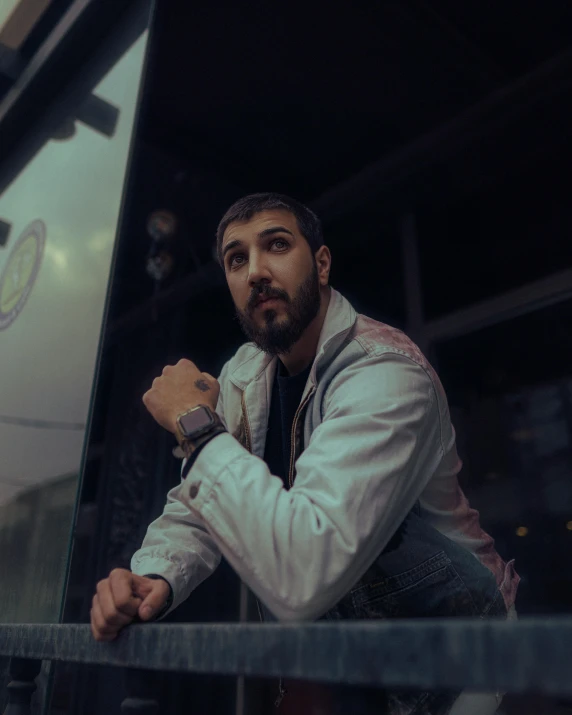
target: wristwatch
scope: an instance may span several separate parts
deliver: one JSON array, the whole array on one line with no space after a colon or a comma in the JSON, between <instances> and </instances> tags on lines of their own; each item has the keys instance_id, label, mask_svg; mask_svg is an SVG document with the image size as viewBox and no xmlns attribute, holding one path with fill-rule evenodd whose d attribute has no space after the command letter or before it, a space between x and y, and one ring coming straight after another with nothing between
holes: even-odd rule
<instances>
[{"instance_id":1,"label":"wristwatch","mask_svg":"<svg viewBox=\"0 0 572 715\"><path fill-rule=\"evenodd\" d=\"M172 451L175 457L190 459L195 452L213 437L227 431L217 413L205 405L198 405L179 415L176 421L179 446Z\"/></svg>"}]
</instances>

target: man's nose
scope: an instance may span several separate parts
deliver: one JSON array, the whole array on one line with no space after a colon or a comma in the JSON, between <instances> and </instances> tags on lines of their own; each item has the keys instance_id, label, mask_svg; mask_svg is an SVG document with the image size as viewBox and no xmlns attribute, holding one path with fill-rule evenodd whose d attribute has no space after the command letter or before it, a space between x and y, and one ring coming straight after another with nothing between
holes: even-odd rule
<instances>
[{"instance_id":1,"label":"man's nose","mask_svg":"<svg viewBox=\"0 0 572 715\"><path fill-rule=\"evenodd\" d=\"M248 278L250 287L254 287L258 283L269 282L271 279L271 275L264 257L259 255L252 255L249 259L249 271Z\"/></svg>"}]
</instances>

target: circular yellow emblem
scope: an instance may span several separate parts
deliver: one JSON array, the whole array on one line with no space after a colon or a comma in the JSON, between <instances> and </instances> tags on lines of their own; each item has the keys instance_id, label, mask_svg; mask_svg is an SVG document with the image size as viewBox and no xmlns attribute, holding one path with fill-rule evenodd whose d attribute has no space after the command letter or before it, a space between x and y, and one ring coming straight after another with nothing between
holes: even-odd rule
<instances>
[{"instance_id":1,"label":"circular yellow emblem","mask_svg":"<svg viewBox=\"0 0 572 715\"><path fill-rule=\"evenodd\" d=\"M25 229L14 245L4 269L0 277L0 330L7 328L16 318L23 308L29 296L39 271L44 251L46 232L45 224L40 220L36 220Z\"/></svg>"}]
</instances>

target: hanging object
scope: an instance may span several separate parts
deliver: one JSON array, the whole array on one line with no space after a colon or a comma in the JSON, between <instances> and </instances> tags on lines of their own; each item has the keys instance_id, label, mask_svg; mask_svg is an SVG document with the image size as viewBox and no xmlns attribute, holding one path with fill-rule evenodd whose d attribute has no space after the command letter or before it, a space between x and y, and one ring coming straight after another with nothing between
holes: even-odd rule
<instances>
[{"instance_id":1,"label":"hanging object","mask_svg":"<svg viewBox=\"0 0 572 715\"><path fill-rule=\"evenodd\" d=\"M172 271L174 264L173 257L167 251L162 251L152 256L149 256L147 260L146 269L149 276L158 283L169 275Z\"/></svg>"},{"instance_id":2,"label":"hanging object","mask_svg":"<svg viewBox=\"0 0 572 715\"><path fill-rule=\"evenodd\" d=\"M170 275L174 266L174 261L171 249L170 243L176 232L178 223L176 217L172 212L163 210L157 210L150 215L147 222L147 232L151 239L151 243L147 259L146 266L147 274L157 282L160 282Z\"/></svg>"},{"instance_id":3,"label":"hanging object","mask_svg":"<svg viewBox=\"0 0 572 715\"><path fill-rule=\"evenodd\" d=\"M147 230L152 239L158 242L162 242L170 238L175 234L177 227L177 219L174 213L164 210L157 210L150 214L147 223Z\"/></svg>"},{"instance_id":4,"label":"hanging object","mask_svg":"<svg viewBox=\"0 0 572 715\"><path fill-rule=\"evenodd\" d=\"M146 224L147 232L151 239L149 250L146 261L146 272L154 280L154 286L152 306L152 318L154 323L158 318L158 307L157 303L161 282L167 278L172 272L174 267L174 259L172 249L172 242L177 230L178 222L176 217L172 212L164 210L157 210L150 214Z\"/></svg>"},{"instance_id":5,"label":"hanging object","mask_svg":"<svg viewBox=\"0 0 572 715\"><path fill-rule=\"evenodd\" d=\"M77 130L73 117L68 117L64 119L56 129L52 131L51 138L56 141L66 141L73 138L76 134Z\"/></svg>"}]
</instances>

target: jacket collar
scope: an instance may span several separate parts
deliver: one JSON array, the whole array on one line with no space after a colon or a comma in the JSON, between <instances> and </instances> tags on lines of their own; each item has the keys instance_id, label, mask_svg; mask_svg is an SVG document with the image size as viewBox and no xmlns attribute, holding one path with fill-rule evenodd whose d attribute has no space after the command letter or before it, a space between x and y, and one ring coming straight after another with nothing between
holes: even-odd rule
<instances>
[{"instance_id":1,"label":"jacket collar","mask_svg":"<svg viewBox=\"0 0 572 715\"><path fill-rule=\"evenodd\" d=\"M357 313L348 300L332 287L330 301L320 336L316 355L310 372L309 383L316 385L316 373L319 368L328 364L353 327L357 319ZM269 356L252 343L248 343L244 347L245 356L238 365L230 368L228 377L240 390L245 390L248 385L268 369L274 374L279 358Z\"/></svg>"}]
</instances>

